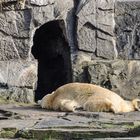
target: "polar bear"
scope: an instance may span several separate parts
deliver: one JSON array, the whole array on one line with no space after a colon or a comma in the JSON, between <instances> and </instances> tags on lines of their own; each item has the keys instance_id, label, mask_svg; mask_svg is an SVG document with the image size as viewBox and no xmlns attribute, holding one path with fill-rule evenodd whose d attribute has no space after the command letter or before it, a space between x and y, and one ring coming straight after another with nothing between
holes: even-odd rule
<instances>
[{"instance_id":1,"label":"polar bear","mask_svg":"<svg viewBox=\"0 0 140 140\"><path fill-rule=\"evenodd\" d=\"M97 85L85 83L70 83L60 87L50 94L44 96L40 103L42 108L45 108L49 110L72 111L70 112L72 112L76 111L78 108L82 108L84 110L92 112L111 111L115 113L128 112L137 110L139 111L140 110L138 104L140 101L139 99L135 99L131 101L124 100L124 99L115 93L109 90L104 88Z\"/></svg>"}]
</instances>

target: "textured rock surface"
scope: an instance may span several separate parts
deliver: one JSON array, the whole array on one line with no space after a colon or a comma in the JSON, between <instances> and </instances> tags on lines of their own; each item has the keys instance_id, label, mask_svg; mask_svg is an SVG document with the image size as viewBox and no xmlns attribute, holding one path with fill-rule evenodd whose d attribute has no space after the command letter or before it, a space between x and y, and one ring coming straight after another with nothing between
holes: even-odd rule
<instances>
[{"instance_id":1,"label":"textured rock surface","mask_svg":"<svg viewBox=\"0 0 140 140\"><path fill-rule=\"evenodd\" d=\"M78 20L77 35L78 49L80 50L87 51L92 53L98 57L110 59L113 59L117 57L117 55L115 47L115 42L113 33L114 27L114 1L112 0L107 1L99 0L98 1L94 0L89 0L91 1L87 2L77 14Z\"/></svg>"},{"instance_id":2,"label":"textured rock surface","mask_svg":"<svg viewBox=\"0 0 140 140\"><path fill-rule=\"evenodd\" d=\"M127 0L127 1L118 0L116 3L115 14L116 27L115 30L117 41L117 47L116 45L119 55L119 57L123 59L140 59L140 39L140 22L139 24L140 18L140 3L138 0L134 1Z\"/></svg>"},{"instance_id":3,"label":"textured rock surface","mask_svg":"<svg viewBox=\"0 0 140 140\"><path fill-rule=\"evenodd\" d=\"M37 67L35 62L30 62L23 60L25 61L19 61L15 62L15 61L0 62L1 67L0 68L1 73L0 80L0 96L3 96L4 98L11 99L21 102L29 103L30 102L34 102L34 97L33 90L35 86L37 78Z\"/></svg>"},{"instance_id":4,"label":"textured rock surface","mask_svg":"<svg viewBox=\"0 0 140 140\"><path fill-rule=\"evenodd\" d=\"M12 104L8 105L0 105L0 138L14 138L37 139L41 140L48 139L60 140L65 139L69 140L74 139L81 140L92 140L98 138L101 140L115 140L113 139L122 140L124 139L129 140L138 140L140 135L139 131L140 127L140 112L134 112L121 114L103 113L93 112L95 113L87 112L79 112L73 113L59 112L47 111L39 108L39 107L31 105L15 105Z\"/></svg>"},{"instance_id":5,"label":"textured rock surface","mask_svg":"<svg viewBox=\"0 0 140 140\"><path fill-rule=\"evenodd\" d=\"M139 90L140 92L139 83L140 78L139 73L139 61L134 61L139 58L139 36L140 38L139 29L140 1L127 0L105 1L100 0L98 1L90 0L85 3L81 3L79 10L76 14L77 14L77 24L78 22L77 31L77 46L78 44L77 55L74 60L73 71L73 80L76 81L91 83L97 84L110 89L116 92L122 96L128 99L139 97ZM108 61L104 59L109 59Z\"/></svg>"},{"instance_id":6,"label":"textured rock surface","mask_svg":"<svg viewBox=\"0 0 140 140\"><path fill-rule=\"evenodd\" d=\"M33 38L35 30L41 26L49 21L57 19L63 19L66 24L67 32L65 36L71 40L71 22L68 22L68 20L72 19L70 15L71 15L71 11L73 7L73 1L69 0L62 1L58 0L32 0L27 2L26 1L25 9L21 10L16 8L15 3L17 1L12 2L8 2L7 5L2 4L2 12L0 12L0 53L0 91L0 96L4 96L4 98L11 99L21 102L26 102L26 103L34 101L34 94L33 92L36 86L37 76L37 62L33 57L31 53L31 48L33 44ZM11 9L15 7L15 9Z\"/></svg>"},{"instance_id":7,"label":"textured rock surface","mask_svg":"<svg viewBox=\"0 0 140 140\"><path fill-rule=\"evenodd\" d=\"M140 76L140 62L138 61L119 60L110 61L96 60L97 61L92 61L84 63L81 64L76 66L74 74L75 81L85 82L92 83L99 85L100 85L114 91L123 97L127 99L132 99L137 97L140 98Z\"/></svg>"}]
</instances>

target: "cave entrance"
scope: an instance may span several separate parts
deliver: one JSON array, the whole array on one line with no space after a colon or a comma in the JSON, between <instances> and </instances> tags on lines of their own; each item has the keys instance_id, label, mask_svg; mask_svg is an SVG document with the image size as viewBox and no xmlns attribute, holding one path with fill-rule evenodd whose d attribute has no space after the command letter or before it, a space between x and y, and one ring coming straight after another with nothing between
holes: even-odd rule
<instances>
[{"instance_id":1,"label":"cave entrance","mask_svg":"<svg viewBox=\"0 0 140 140\"><path fill-rule=\"evenodd\" d=\"M64 21L60 20L54 20L56 21L51 21L43 25L38 29L37 29L33 38L32 54L38 61L38 76L37 87L35 93L35 101L41 100L44 95L45 95L52 92L53 91L57 88L63 85L72 81L71 66L70 52L70 48L64 34L65 25L64 27Z\"/></svg>"}]
</instances>

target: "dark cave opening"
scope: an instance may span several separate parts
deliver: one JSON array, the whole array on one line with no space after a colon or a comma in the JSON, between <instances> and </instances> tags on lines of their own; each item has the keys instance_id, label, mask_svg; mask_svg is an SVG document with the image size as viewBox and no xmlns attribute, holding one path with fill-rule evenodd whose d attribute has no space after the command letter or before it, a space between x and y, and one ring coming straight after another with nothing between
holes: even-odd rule
<instances>
[{"instance_id":1,"label":"dark cave opening","mask_svg":"<svg viewBox=\"0 0 140 140\"><path fill-rule=\"evenodd\" d=\"M36 31L33 40L32 53L36 60L37 58L38 62L38 76L37 87L35 91L35 101L41 100L46 94L50 93L56 89L57 88L63 85L72 81L71 66L70 52L70 48L67 41L65 37L62 28L62 24L64 29L65 28L64 23L64 21L60 20L54 20L56 21L51 21L43 25L38 29Z\"/></svg>"}]
</instances>

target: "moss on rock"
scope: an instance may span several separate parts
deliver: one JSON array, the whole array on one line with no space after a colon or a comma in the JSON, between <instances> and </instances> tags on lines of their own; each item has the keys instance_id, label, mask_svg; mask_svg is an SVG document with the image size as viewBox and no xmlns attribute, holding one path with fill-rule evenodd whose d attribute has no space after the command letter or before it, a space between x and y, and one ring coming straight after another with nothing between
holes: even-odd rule
<instances>
[{"instance_id":1,"label":"moss on rock","mask_svg":"<svg viewBox=\"0 0 140 140\"><path fill-rule=\"evenodd\" d=\"M0 138L14 138L16 133L17 133L17 129L15 128L3 128L0 132Z\"/></svg>"}]
</instances>

